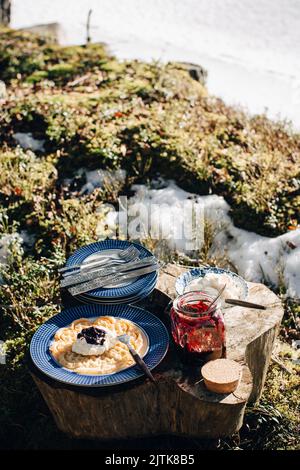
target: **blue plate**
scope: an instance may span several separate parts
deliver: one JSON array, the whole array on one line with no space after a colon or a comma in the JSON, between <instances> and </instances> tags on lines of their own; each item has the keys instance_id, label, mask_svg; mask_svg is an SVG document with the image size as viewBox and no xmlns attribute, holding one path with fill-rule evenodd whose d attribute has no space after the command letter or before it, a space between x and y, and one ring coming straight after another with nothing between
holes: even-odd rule
<instances>
[{"instance_id":1,"label":"blue plate","mask_svg":"<svg viewBox=\"0 0 300 470\"><path fill-rule=\"evenodd\" d=\"M208 273L222 274L226 274L232 277L235 281L235 282L241 286L243 293L240 300L245 300L248 295L248 286L245 280L241 277L235 273L221 268L213 267L203 268L194 268L184 273L177 278L175 284L175 288L178 295L182 295L187 285L193 280L200 277L204 277Z\"/></svg>"},{"instance_id":2,"label":"blue plate","mask_svg":"<svg viewBox=\"0 0 300 470\"><path fill-rule=\"evenodd\" d=\"M107 300L101 301L91 301L91 299L83 296L77 296L77 299L81 302L85 304L89 304L108 305L115 305L130 304L134 304L149 296L151 292L149 293L145 293L142 295L136 296L134 297L126 298L119 300L115 300L105 301Z\"/></svg>"},{"instance_id":3,"label":"blue plate","mask_svg":"<svg viewBox=\"0 0 300 470\"><path fill-rule=\"evenodd\" d=\"M148 351L143 358L150 370L156 367L163 359L168 349L169 341L169 335L163 323L155 316L149 312L143 309L126 305L122 306L108 305L83 305L83 306L67 309L54 316L41 326L34 334L30 346L30 354L35 365L44 373L57 381L73 385L88 387L100 387L116 385L136 379L144 375L140 368L136 365L109 375L81 375L66 369L59 365L53 358L49 350L49 347L57 330L70 324L75 320L81 318L91 318L105 315L127 319L137 324L147 334L149 341L149 346Z\"/></svg>"},{"instance_id":4,"label":"blue plate","mask_svg":"<svg viewBox=\"0 0 300 470\"><path fill-rule=\"evenodd\" d=\"M93 243L80 248L74 252L66 262L66 266L70 267L74 265L81 264L87 258L98 252L106 250L123 250L127 248L131 245L133 245L140 251L140 259L147 257L152 256L151 252L142 246L136 243L120 240L111 239ZM88 296L95 299L127 297L134 295L144 290L148 289L157 278L157 272L153 272L139 277L131 282L131 283L121 287L105 288L94 289L94 290L88 292Z\"/></svg>"},{"instance_id":5,"label":"blue plate","mask_svg":"<svg viewBox=\"0 0 300 470\"><path fill-rule=\"evenodd\" d=\"M151 294L151 290L150 292L146 292L142 294L136 295L133 297L124 297L123 299L111 300L92 300L88 297L84 297L84 295L78 295L76 298L81 302L85 304L107 305L114 305L129 304L133 304L138 302L146 297Z\"/></svg>"},{"instance_id":6,"label":"blue plate","mask_svg":"<svg viewBox=\"0 0 300 470\"><path fill-rule=\"evenodd\" d=\"M120 297L114 298L100 298L90 297L88 293L75 296L78 300L84 303L91 303L104 305L115 304L126 304L138 302L151 294L155 287L157 279L155 281L149 288L145 289L137 294L132 296L121 298Z\"/></svg>"}]
</instances>

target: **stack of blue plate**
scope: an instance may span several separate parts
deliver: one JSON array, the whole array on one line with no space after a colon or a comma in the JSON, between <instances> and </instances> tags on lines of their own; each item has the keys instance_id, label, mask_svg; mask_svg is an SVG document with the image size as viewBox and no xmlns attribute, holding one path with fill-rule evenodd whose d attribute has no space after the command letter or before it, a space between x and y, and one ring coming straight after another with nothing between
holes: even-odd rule
<instances>
[{"instance_id":1,"label":"stack of blue plate","mask_svg":"<svg viewBox=\"0 0 300 470\"><path fill-rule=\"evenodd\" d=\"M125 283L123 282L117 285L95 289L86 293L76 296L77 299L85 303L106 304L126 304L136 302L148 296L154 289L156 284L158 273L153 272L130 280ZM127 241L110 239L104 241L93 243L83 247L74 252L72 256L67 260L66 266L71 267L91 260L94 256L100 252L104 256L114 258L118 257L118 253L133 244L140 252L140 259L147 257L152 256L151 252L139 244Z\"/></svg>"}]
</instances>

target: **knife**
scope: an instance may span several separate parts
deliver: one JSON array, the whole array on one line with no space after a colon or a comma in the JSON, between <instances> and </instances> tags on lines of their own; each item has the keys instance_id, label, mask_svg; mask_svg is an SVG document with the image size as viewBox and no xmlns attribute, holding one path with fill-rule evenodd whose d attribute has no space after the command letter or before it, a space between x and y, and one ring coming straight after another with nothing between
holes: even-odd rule
<instances>
[{"instance_id":1,"label":"knife","mask_svg":"<svg viewBox=\"0 0 300 470\"><path fill-rule=\"evenodd\" d=\"M76 295L87 292L94 289L103 287L108 284L118 281L121 281L141 276L158 270L162 266L161 263L156 263L149 266L131 271L129 272L113 273L105 277L97 278L93 280L79 284L79 285L72 287L68 289L71 295L75 296Z\"/></svg>"},{"instance_id":2,"label":"knife","mask_svg":"<svg viewBox=\"0 0 300 470\"><path fill-rule=\"evenodd\" d=\"M122 273L133 269L150 265L155 263L157 259L153 256L149 256L144 258L133 261L126 263L119 264L118 266L114 266L105 268L97 268L90 272L86 273L70 275L62 279L60 283L60 287L62 288L71 286L102 277L105 277L110 274L122 272Z\"/></svg>"}]
</instances>

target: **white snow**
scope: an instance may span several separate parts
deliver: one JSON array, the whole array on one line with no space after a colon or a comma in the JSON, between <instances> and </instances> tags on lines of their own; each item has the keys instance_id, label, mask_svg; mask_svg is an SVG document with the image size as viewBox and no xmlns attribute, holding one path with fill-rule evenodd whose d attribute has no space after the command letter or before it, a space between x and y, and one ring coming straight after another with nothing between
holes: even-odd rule
<instances>
[{"instance_id":1,"label":"white snow","mask_svg":"<svg viewBox=\"0 0 300 470\"><path fill-rule=\"evenodd\" d=\"M92 192L96 188L102 188L104 185L111 186L119 183L120 184L125 181L126 175L126 171L122 169L118 169L114 171L100 169L98 170L89 171L82 169L78 173L84 173L86 178L86 182L81 189L80 194L88 194Z\"/></svg>"},{"instance_id":2,"label":"white snow","mask_svg":"<svg viewBox=\"0 0 300 470\"><path fill-rule=\"evenodd\" d=\"M10 254L10 249L13 243L17 243L20 245L22 244L23 240L20 234L16 232L15 233L9 234L0 235L0 265L7 265ZM0 272L0 286L4 284L4 281L2 276Z\"/></svg>"},{"instance_id":3,"label":"white snow","mask_svg":"<svg viewBox=\"0 0 300 470\"><path fill-rule=\"evenodd\" d=\"M22 243L22 239L20 235L17 233L13 233L11 234L6 234L1 236L0 239L0 264L7 264L8 259L10 252L10 247L12 243L17 242Z\"/></svg>"},{"instance_id":4,"label":"white snow","mask_svg":"<svg viewBox=\"0 0 300 470\"><path fill-rule=\"evenodd\" d=\"M204 210L205 219L210 221L214 225L216 233L210 255L223 254L236 266L238 271L246 280L256 282L266 282L276 287L282 281L287 289L287 295L294 298L300 297L300 228L273 238L266 237L235 227L229 215L230 207L223 197L215 195L200 196L187 192L180 188L172 181L168 181L165 188L159 189L150 189L143 185L136 185L132 187L136 192L134 196L128 200L128 208L129 222L128 229L129 235L139 235L142 239L147 233L155 237L159 233L162 239L166 240L171 249L189 253L188 244L189 240L184 232L182 238L176 238L178 234L177 229L184 221L184 203L191 200ZM116 212L111 212L105 222L111 227L118 221ZM136 232L132 229L131 223L139 226ZM198 231L202 230L203 226L198 225Z\"/></svg>"},{"instance_id":5,"label":"white snow","mask_svg":"<svg viewBox=\"0 0 300 470\"><path fill-rule=\"evenodd\" d=\"M16 232L9 234L4 234L0 235L0 265L6 265L8 261L10 255L10 251L12 244L18 244L19 246L24 245L22 246L30 247L34 244L36 236L28 233L26 230L21 230L21 233Z\"/></svg>"},{"instance_id":6,"label":"white snow","mask_svg":"<svg viewBox=\"0 0 300 470\"><path fill-rule=\"evenodd\" d=\"M35 24L58 22L63 26L63 41L67 44L84 43L86 39L86 22L88 10L92 8L91 27L92 40L105 42L118 57L168 61L173 60L193 62L203 65L208 71L208 87L211 92L222 97L227 103L246 105L252 113L263 112L267 107L269 116L273 118L281 117L291 119L296 127L300 129L300 65L299 56L300 32L300 0L184 0L88 0L38 0L12 0L12 27L31 26Z\"/></svg>"},{"instance_id":7,"label":"white snow","mask_svg":"<svg viewBox=\"0 0 300 470\"><path fill-rule=\"evenodd\" d=\"M202 65L208 69L208 87L211 92L222 97L227 103L244 105L253 113L263 112L267 107L269 117L291 119L296 128L300 129L300 66L299 55L300 33L300 0L242 0L100 0L76 0L39 0L12 0L12 27L19 27L52 22L60 22L64 30L64 42L68 44L85 42L85 26L88 10L92 9L91 35L93 41L105 41L119 58L128 58L189 61ZM129 202L128 207L132 214L140 209L144 209L140 215L142 229L148 229L149 218L145 206L156 205L151 216L151 228L155 234L159 229L172 248L181 251L185 250L187 239L176 237L176 227L172 226L172 219L179 226L183 220L183 204L188 196L205 208L206 215L218 228L211 252L225 253L243 276L250 281L268 281L276 285L283 280L291 297L300 297L300 229L272 238L264 237L235 227L229 215L229 206L223 198L215 195L201 196L190 194L177 187L175 183L169 181L165 188L149 189L144 186L135 187L136 194ZM81 193L89 193L96 187L102 187L109 175L96 172L86 172L87 182ZM19 134L19 143L25 148L40 149L30 134ZM117 214L109 213L108 224L113 225ZM5 250L0 247L0 261ZM287 246L290 241L295 247Z\"/></svg>"},{"instance_id":8,"label":"white snow","mask_svg":"<svg viewBox=\"0 0 300 470\"><path fill-rule=\"evenodd\" d=\"M40 140L33 138L32 133L27 133L19 132L13 134L13 137L16 141L22 148L26 150L39 151L43 152L45 150L44 147L45 140Z\"/></svg>"},{"instance_id":9,"label":"white snow","mask_svg":"<svg viewBox=\"0 0 300 470\"><path fill-rule=\"evenodd\" d=\"M196 196L186 192L178 187L174 182L170 182L164 189L150 189L143 185L133 185L131 189L136 191L135 195L128 200L128 210L129 220L128 231L131 238L142 238L148 235L155 239L161 238L167 241L170 248L177 251L182 252L191 250L192 234L192 225L190 222L192 218L192 200L186 197L189 196L200 204L193 206L197 212L197 218L201 220L203 206L201 202Z\"/></svg>"}]
</instances>

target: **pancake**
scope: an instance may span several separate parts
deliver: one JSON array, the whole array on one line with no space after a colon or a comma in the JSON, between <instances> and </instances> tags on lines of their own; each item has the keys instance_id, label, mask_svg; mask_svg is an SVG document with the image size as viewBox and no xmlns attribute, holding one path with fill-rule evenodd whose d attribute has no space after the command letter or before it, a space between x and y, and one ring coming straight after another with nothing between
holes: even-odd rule
<instances>
[{"instance_id":1,"label":"pancake","mask_svg":"<svg viewBox=\"0 0 300 470\"><path fill-rule=\"evenodd\" d=\"M72 344L77 340L77 335L85 328L92 326L101 328L101 326L107 328L118 336L127 333L130 337L130 345L140 354L144 345L143 335L141 331L135 324L128 320L124 319L107 316L101 316L91 320L84 318L76 320L66 327L59 329L56 333L50 347L50 351L55 360L63 367L79 374L94 375L101 375L112 374L133 365L134 361L126 345L118 340L115 346L101 355L83 356L72 351Z\"/></svg>"}]
</instances>

